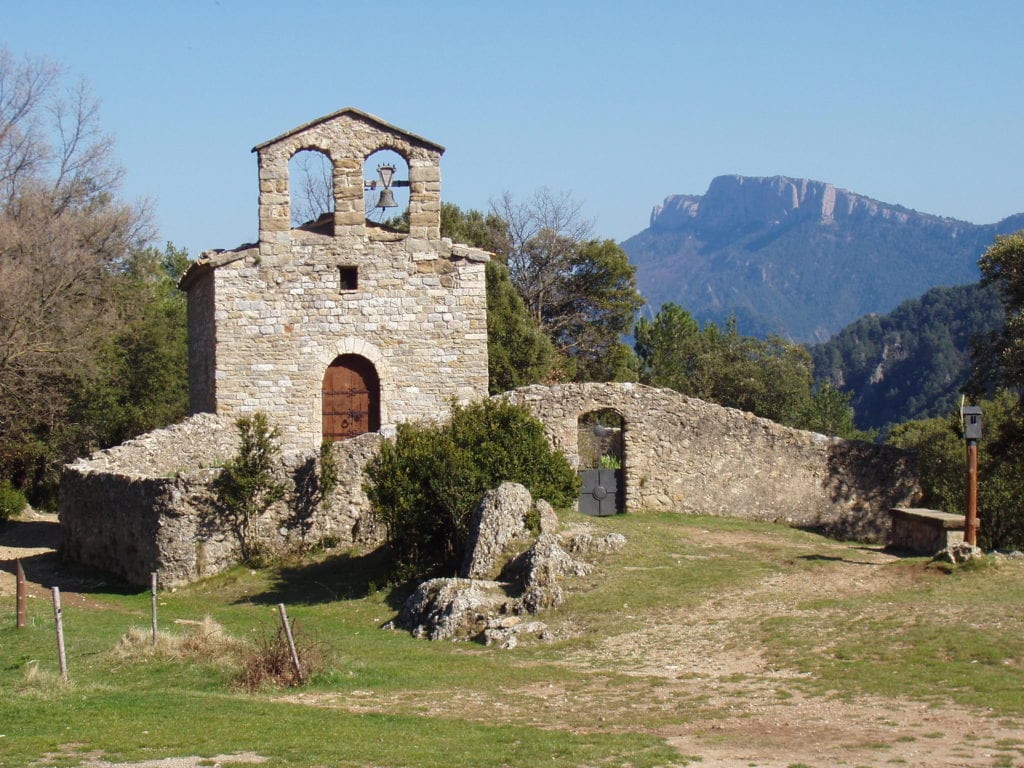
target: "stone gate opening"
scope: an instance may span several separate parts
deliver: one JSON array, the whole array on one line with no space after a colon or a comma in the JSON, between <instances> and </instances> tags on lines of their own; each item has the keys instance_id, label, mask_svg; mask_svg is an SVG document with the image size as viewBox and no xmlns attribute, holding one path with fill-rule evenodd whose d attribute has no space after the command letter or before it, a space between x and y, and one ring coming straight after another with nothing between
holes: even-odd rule
<instances>
[{"instance_id":1,"label":"stone gate opening","mask_svg":"<svg viewBox=\"0 0 1024 768\"><path fill-rule=\"evenodd\" d=\"M595 516L605 516L624 512L625 505L625 421L621 413L613 409L608 408L586 412L577 419L578 470L582 483L579 508L582 513Z\"/></svg>"},{"instance_id":2,"label":"stone gate opening","mask_svg":"<svg viewBox=\"0 0 1024 768\"><path fill-rule=\"evenodd\" d=\"M322 386L322 409L323 441L330 442L347 439L368 432L375 432L380 430L380 379L372 362L361 356L353 354L345 354L337 357L326 370Z\"/></svg>"}]
</instances>

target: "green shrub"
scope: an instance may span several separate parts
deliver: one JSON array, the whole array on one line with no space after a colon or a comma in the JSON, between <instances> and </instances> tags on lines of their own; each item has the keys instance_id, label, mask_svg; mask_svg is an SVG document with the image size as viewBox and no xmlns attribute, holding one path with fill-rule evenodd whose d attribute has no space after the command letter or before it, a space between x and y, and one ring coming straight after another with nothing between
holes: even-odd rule
<instances>
[{"instance_id":1,"label":"green shrub","mask_svg":"<svg viewBox=\"0 0 1024 768\"><path fill-rule=\"evenodd\" d=\"M525 408L497 398L463 406L454 405L451 420L444 424L400 424L396 439L383 444L380 453L367 465L365 486L376 518L385 525L389 544L395 557L396 573L402 577L422 576L437 572L450 573L463 559L469 516L486 491L508 481L522 483L535 498L544 498L555 506L569 506L577 497L579 481L564 456L550 448L541 425Z\"/></svg>"},{"instance_id":2,"label":"green shrub","mask_svg":"<svg viewBox=\"0 0 1024 768\"><path fill-rule=\"evenodd\" d=\"M279 429L271 426L265 413L258 412L250 417L241 417L235 421L241 440L238 452L225 465L213 484L217 499L218 513L228 522L238 539L243 561L255 566L264 564L267 554L260 545L254 527L256 519L285 495L285 486L276 480L273 473L280 451L278 443Z\"/></svg>"},{"instance_id":3,"label":"green shrub","mask_svg":"<svg viewBox=\"0 0 1024 768\"><path fill-rule=\"evenodd\" d=\"M989 400L979 401L984 414L984 434L979 446L978 465L978 512L981 524L978 533L978 545L986 549L1024 549L1024 454L1019 448L1024 443L1016 393L1001 391ZM925 505L951 513L964 514L967 474L965 448L959 412L947 416L907 422L894 428L888 441L892 444L917 451Z\"/></svg>"},{"instance_id":4,"label":"green shrub","mask_svg":"<svg viewBox=\"0 0 1024 768\"><path fill-rule=\"evenodd\" d=\"M27 505L27 501L25 495L11 484L9 480L0 480L0 521L11 519L20 515Z\"/></svg>"},{"instance_id":5,"label":"green shrub","mask_svg":"<svg viewBox=\"0 0 1024 768\"><path fill-rule=\"evenodd\" d=\"M339 470L333 449L333 442L325 440L321 444L319 455L319 466L318 480L321 502L326 509L329 505L329 497L337 485L339 478Z\"/></svg>"}]
</instances>

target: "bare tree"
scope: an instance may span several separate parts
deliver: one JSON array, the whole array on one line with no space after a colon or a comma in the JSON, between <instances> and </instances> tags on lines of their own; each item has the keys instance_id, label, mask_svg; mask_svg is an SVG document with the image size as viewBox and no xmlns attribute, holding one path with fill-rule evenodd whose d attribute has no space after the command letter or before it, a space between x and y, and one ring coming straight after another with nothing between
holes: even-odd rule
<instances>
[{"instance_id":1,"label":"bare tree","mask_svg":"<svg viewBox=\"0 0 1024 768\"><path fill-rule=\"evenodd\" d=\"M98 104L83 81L68 85L61 69L50 61L28 58L17 62L6 49L0 48L0 462L4 461L3 447L56 424L62 408L62 382L88 372L109 323L105 310L104 286L132 248L140 247L154 236L145 204L129 205L116 198L123 172L113 159L111 137L99 128Z\"/></svg>"},{"instance_id":2,"label":"bare tree","mask_svg":"<svg viewBox=\"0 0 1024 768\"><path fill-rule=\"evenodd\" d=\"M504 220L507 228L507 263L511 281L521 296L530 314L568 364L564 368L565 374L578 379L603 380L623 375L629 352L621 345L621 336L631 328L634 312L644 303L636 290L634 268L620 247L612 241L592 238L593 223L581 215L581 205L566 193L555 194L546 189L541 189L524 203L517 203L508 192L491 204L492 212Z\"/></svg>"},{"instance_id":3,"label":"bare tree","mask_svg":"<svg viewBox=\"0 0 1024 768\"><path fill-rule=\"evenodd\" d=\"M516 287L534 320L550 330L550 318L545 319L545 309L553 299L552 294L564 274L571 269L572 259L579 246L591 236L594 223L581 215L581 203L574 200L568 192L554 193L546 188L540 188L526 202L517 202L507 190L497 201L491 200L491 210L507 224L507 264L512 283Z\"/></svg>"},{"instance_id":4,"label":"bare tree","mask_svg":"<svg viewBox=\"0 0 1024 768\"><path fill-rule=\"evenodd\" d=\"M315 150L301 150L294 155L289 164L289 184L291 192L291 226L296 227L315 221L322 215L334 211L333 178L333 167L330 159L322 152Z\"/></svg>"}]
</instances>

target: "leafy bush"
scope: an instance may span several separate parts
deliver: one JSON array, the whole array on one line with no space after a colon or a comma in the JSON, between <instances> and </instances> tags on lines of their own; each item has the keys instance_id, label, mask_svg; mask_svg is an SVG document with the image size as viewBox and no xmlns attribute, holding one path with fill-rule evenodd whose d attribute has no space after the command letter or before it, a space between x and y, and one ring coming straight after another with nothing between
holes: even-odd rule
<instances>
[{"instance_id":1,"label":"leafy bush","mask_svg":"<svg viewBox=\"0 0 1024 768\"><path fill-rule=\"evenodd\" d=\"M1019 448L1022 442L1016 394L1003 391L992 399L979 402L984 414L984 434L979 446L978 489L978 510L981 526L978 531L978 544L984 548L1009 549L1024 549L1024 459ZM908 422L894 428L889 439L891 444L917 451L926 505L955 514L965 514L966 454L958 412L948 416Z\"/></svg>"},{"instance_id":2,"label":"leafy bush","mask_svg":"<svg viewBox=\"0 0 1024 768\"><path fill-rule=\"evenodd\" d=\"M275 479L273 472L280 449L278 444L279 430L271 426L265 413L259 412L250 417L241 417L235 422L241 438L239 450L225 465L213 484L218 504L218 511L231 526L239 542L243 560L254 566L259 565L261 556L253 527L257 517L266 511L270 505L284 497L285 487Z\"/></svg>"},{"instance_id":3,"label":"leafy bush","mask_svg":"<svg viewBox=\"0 0 1024 768\"><path fill-rule=\"evenodd\" d=\"M564 456L550 448L541 425L525 408L497 398L463 406L454 405L451 420L444 424L400 424L396 439L383 444L380 452L366 467L366 488L375 516L385 525L397 572L402 577L422 576L435 572L451 572L463 559L469 516L486 491L508 480L525 485L535 498L544 498L555 506L567 506L575 500L579 481Z\"/></svg>"},{"instance_id":4,"label":"leafy bush","mask_svg":"<svg viewBox=\"0 0 1024 768\"><path fill-rule=\"evenodd\" d=\"M0 480L0 521L11 519L20 515L27 505L27 501L25 495L18 489L13 486L10 482L10 480Z\"/></svg>"}]
</instances>

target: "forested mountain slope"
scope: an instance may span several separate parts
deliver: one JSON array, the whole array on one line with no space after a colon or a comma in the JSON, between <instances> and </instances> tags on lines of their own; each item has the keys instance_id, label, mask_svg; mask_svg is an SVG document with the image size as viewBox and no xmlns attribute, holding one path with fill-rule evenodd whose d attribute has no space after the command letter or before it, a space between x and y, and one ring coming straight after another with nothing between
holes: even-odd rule
<instances>
[{"instance_id":1,"label":"forested mountain slope","mask_svg":"<svg viewBox=\"0 0 1024 768\"><path fill-rule=\"evenodd\" d=\"M852 401L857 426L862 429L881 428L889 424L949 413L959 402L959 390L969 376L971 339L1002 326L1002 308L995 289L976 284L932 289L919 298L906 301L887 315L869 315L852 323L826 342L811 347L816 380L829 380L835 387L855 393Z\"/></svg>"},{"instance_id":2,"label":"forested mountain slope","mask_svg":"<svg viewBox=\"0 0 1024 768\"><path fill-rule=\"evenodd\" d=\"M1015 215L995 224L979 225L918 212L867 198L823 182L781 177L720 176L714 179L705 195L672 195L652 211L650 227L621 244L637 268L638 288L654 308L671 300L688 310L697 320L721 323L734 314L743 333L757 335L777 334L794 341L822 341L863 315L885 312L937 285L967 284L978 280L977 260L998 233L1008 233L1024 227L1024 214Z\"/></svg>"}]
</instances>

